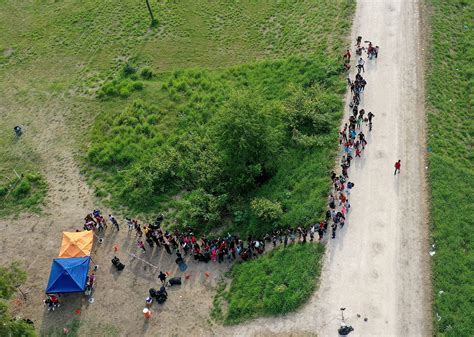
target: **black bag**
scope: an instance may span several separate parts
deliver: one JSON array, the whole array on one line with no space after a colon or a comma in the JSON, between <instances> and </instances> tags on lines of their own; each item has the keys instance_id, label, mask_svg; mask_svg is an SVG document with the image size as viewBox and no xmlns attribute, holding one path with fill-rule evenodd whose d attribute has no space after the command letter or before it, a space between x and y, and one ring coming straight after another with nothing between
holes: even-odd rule
<instances>
[{"instance_id":1,"label":"black bag","mask_svg":"<svg viewBox=\"0 0 474 337\"><path fill-rule=\"evenodd\" d=\"M339 335L344 336L348 335L348 334L354 330L352 326L341 326L338 330Z\"/></svg>"},{"instance_id":2,"label":"black bag","mask_svg":"<svg viewBox=\"0 0 474 337\"><path fill-rule=\"evenodd\" d=\"M169 280L169 285L171 286L176 285L180 285L182 284L181 277L174 277Z\"/></svg>"},{"instance_id":3,"label":"black bag","mask_svg":"<svg viewBox=\"0 0 474 337\"><path fill-rule=\"evenodd\" d=\"M167 300L167 296L165 294L161 293L159 293L156 297L157 302L158 304L162 304Z\"/></svg>"},{"instance_id":4,"label":"black bag","mask_svg":"<svg viewBox=\"0 0 474 337\"><path fill-rule=\"evenodd\" d=\"M119 258L115 256L114 257L111 261L112 263L117 269L119 271L123 270L125 266L123 263L121 263Z\"/></svg>"},{"instance_id":5,"label":"black bag","mask_svg":"<svg viewBox=\"0 0 474 337\"><path fill-rule=\"evenodd\" d=\"M156 289L152 288L151 289L150 287L149 292L150 297L154 298L155 297L157 292Z\"/></svg>"}]
</instances>

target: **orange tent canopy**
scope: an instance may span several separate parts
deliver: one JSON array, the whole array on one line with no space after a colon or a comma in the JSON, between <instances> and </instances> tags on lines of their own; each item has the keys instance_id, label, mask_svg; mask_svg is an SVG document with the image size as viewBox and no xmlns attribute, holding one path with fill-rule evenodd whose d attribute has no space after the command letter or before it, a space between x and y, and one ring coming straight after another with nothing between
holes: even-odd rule
<instances>
[{"instance_id":1,"label":"orange tent canopy","mask_svg":"<svg viewBox=\"0 0 474 337\"><path fill-rule=\"evenodd\" d=\"M80 232L63 232L63 236L60 250L59 257L62 258L79 257L90 256L91 251L93 243L93 231L82 231Z\"/></svg>"}]
</instances>

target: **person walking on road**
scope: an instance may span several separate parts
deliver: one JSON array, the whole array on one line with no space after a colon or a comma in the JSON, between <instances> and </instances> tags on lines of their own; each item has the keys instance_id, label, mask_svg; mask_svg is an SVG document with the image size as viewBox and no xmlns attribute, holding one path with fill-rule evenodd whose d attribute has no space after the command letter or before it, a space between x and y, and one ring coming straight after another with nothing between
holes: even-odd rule
<instances>
[{"instance_id":1,"label":"person walking on road","mask_svg":"<svg viewBox=\"0 0 474 337\"><path fill-rule=\"evenodd\" d=\"M373 130L372 129L372 120L374 116L375 118L375 115L371 112L369 112L367 116L368 117L369 127L369 131Z\"/></svg>"},{"instance_id":2,"label":"person walking on road","mask_svg":"<svg viewBox=\"0 0 474 337\"><path fill-rule=\"evenodd\" d=\"M365 73L365 71L364 66L365 62L362 58L361 56L358 61L357 67L358 69L358 74L360 74L361 70Z\"/></svg>"},{"instance_id":3,"label":"person walking on road","mask_svg":"<svg viewBox=\"0 0 474 337\"><path fill-rule=\"evenodd\" d=\"M401 160L399 160L395 163L394 167L395 167L394 175L396 175L398 171L399 174L400 172L401 164Z\"/></svg>"}]
</instances>

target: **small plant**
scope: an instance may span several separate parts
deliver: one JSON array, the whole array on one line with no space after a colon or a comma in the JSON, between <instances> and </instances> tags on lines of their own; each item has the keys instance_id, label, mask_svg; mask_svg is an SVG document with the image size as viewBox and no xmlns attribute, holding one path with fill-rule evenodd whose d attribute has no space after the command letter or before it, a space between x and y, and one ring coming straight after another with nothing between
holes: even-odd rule
<instances>
[{"instance_id":1,"label":"small plant","mask_svg":"<svg viewBox=\"0 0 474 337\"><path fill-rule=\"evenodd\" d=\"M12 196L18 199L24 197L29 194L32 188L30 182L26 179L22 179L20 183L14 188L12 192Z\"/></svg>"},{"instance_id":2,"label":"small plant","mask_svg":"<svg viewBox=\"0 0 474 337\"><path fill-rule=\"evenodd\" d=\"M149 67L145 67L141 69L140 74L141 77L146 80L149 80L153 78L154 74L151 68Z\"/></svg>"},{"instance_id":3,"label":"small plant","mask_svg":"<svg viewBox=\"0 0 474 337\"><path fill-rule=\"evenodd\" d=\"M278 202L273 202L265 198L254 198L251 203L251 207L257 217L266 222L270 222L279 220L283 214L282 205Z\"/></svg>"},{"instance_id":4,"label":"small plant","mask_svg":"<svg viewBox=\"0 0 474 337\"><path fill-rule=\"evenodd\" d=\"M126 63L123 69L123 73L126 77L136 73L137 71L138 70L129 63Z\"/></svg>"}]
</instances>

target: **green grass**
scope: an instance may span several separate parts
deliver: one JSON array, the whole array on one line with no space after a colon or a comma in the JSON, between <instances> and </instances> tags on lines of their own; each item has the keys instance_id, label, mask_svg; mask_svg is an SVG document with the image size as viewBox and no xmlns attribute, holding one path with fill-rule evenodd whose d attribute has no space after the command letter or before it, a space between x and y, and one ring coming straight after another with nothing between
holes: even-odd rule
<instances>
[{"instance_id":1,"label":"green grass","mask_svg":"<svg viewBox=\"0 0 474 337\"><path fill-rule=\"evenodd\" d=\"M344 47L344 39L350 26L350 16L354 7L354 1L252 2L205 1L153 2L152 6L159 24L151 29L145 3L128 0L119 2L103 0L99 7L96 1L87 0L78 5L73 1L51 2L0 2L0 88L4 94L0 99L6 113L1 123L7 130L20 121L27 124L31 132L46 127L50 118L54 118L58 106L65 110L63 114L70 134L78 139L78 148L85 151L89 145L85 132L96 117L121 112L134 99L138 96L166 110L161 101L166 96L172 99L176 109L164 117L164 125L175 131L176 113L183 114L204 105L205 100L213 98L213 89L223 91L236 85L245 86L245 78L231 79L230 67L246 73L259 71L252 63L258 60L287 59L291 56L303 59L315 54L327 56L330 64ZM198 67L202 73L212 73L210 82L221 80L219 73L229 75L221 88L204 88L196 95L190 95L186 74L175 80L176 86L164 92L157 86L171 84L158 82L172 71ZM117 78L126 63L152 70L157 76L140 91L142 81ZM30 140L29 152L20 153L16 161L21 165L30 163L34 171L41 172L45 161L29 159L47 155ZM98 187L96 195L103 198L108 193L101 184L103 179L96 180L96 172L90 176L91 183ZM97 102L93 100L96 94L104 98L118 96L123 99ZM280 94L289 82L284 80L276 93ZM178 101L183 93L192 104ZM270 68L267 63L265 76L271 76ZM214 111L208 111L203 117L208 118ZM169 135L164 131L161 136L164 140ZM322 154L315 161L328 158ZM62 142L55 142L55 147L62 146ZM240 70L237 65L245 64ZM104 95L106 89L111 95ZM14 18L21 17L21 22Z\"/></svg>"},{"instance_id":2,"label":"green grass","mask_svg":"<svg viewBox=\"0 0 474 337\"><path fill-rule=\"evenodd\" d=\"M65 335L63 329L65 327L69 330L67 336L73 337L88 336L95 336L112 337L119 336L120 332L118 328L113 325L108 324L100 323L90 320L82 320L78 318L74 318L64 325L66 326L57 327L51 327L45 331L41 331L40 336L43 337L59 337Z\"/></svg>"},{"instance_id":3,"label":"green grass","mask_svg":"<svg viewBox=\"0 0 474 337\"><path fill-rule=\"evenodd\" d=\"M29 173L23 174L22 171L20 177L14 175L10 178L3 176L6 178L4 183L0 187L0 201L1 205L0 210L0 216L8 216L14 214L18 214L22 211L27 210L34 212L40 212L47 190L47 185L43 177L37 173Z\"/></svg>"},{"instance_id":4,"label":"green grass","mask_svg":"<svg viewBox=\"0 0 474 337\"><path fill-rule=\"evenodd\" d=\"M224 324L236 324L245 320L261 316L268 316L283 315L293 311L307 301L316 288L320 272L324 250L323 244L292 244L286 248L280 246L267 254L255 260L234 265L231 271L232 281L230 288L225 294L220 293L216 300L215 307L213 311L218 318L224 317ZM227 309L225 313L218 307L222 297L227 303Z\"/></svg>"},{"instance_id":5,"label":"green grass","mask_svg":"<svg viewBox=\"0 0 474 337\"><path fill-rule=\"evenodd\" d=\"M189 70L158 74L156 80L145 82L145 89L133 97L134 101L119 114L114 110L104 113L98 118L92 134L92 142L88 152L88 161L100 169L95 172L101 177L100 189L111 192L114 206L125 205L137 212L155 211L168 208L168 216L183 225L206 229L221 225L225 216L233 218L239 213L240 219L233 229L245 233L261 233L273 225L283 226L314 221L320 217L329 185L328 174L333 162L337 130L342 112L342 104L339 96L344 90L339 65L330 58L313 56L306 58L296 57L238 66L219 71ZM258 97L261 108L270 110L271 134L284 134L278 145L278 152L271 158L272 166L263 162L268 171L275 171L265 183L235 193L231 174L226 176L225 159L221 148L214 146L219 142L220 134L215 134L216 125L236 92L247 100ZM250 199L263 197L282 204L284 215L274 223L261 221L250 211ZM298 118L298 99L305 100L307 110L318 111L316 124L304 130L305 125L296 125L293 119ZM292 131L296 128L303 129L302 133L317 143L307 145L295 138ZM178 201L174 196L178 193L182 196ZM197 196L196 190L204 191Z\"/></svg>"},{"instance_id":6,"label":"green grass","mask_svg":"<svg viewBox=\"0 0 474 337\"><path fill-rule=\"evenodd\" d=\"M429 138L429 179L431 186L431 216L432 238L435 245L436 254L433 258L434 336L474 336L474 330L474 267L472 219L474 215L474 204L471 199L474 192L474 178L472 144L474 127L473 111L474 95L474 26L472 20L474 13L474 3L470 1L446 0L429 0L428 4L433 13L431 20L432 39L427 82Z\"/></svg>"},{"instance_id":7,"label":"green grass","mask_svg":"<svg viewBox=\"0 0 474 337\"><path fill-rule=\"evenodd\" d=\"M31 140L28 129L25 130L25 134L19 138L14 137L13 127L10 127L4 120L0 120L0 156L1 160L0 171L0 217L16 215L23 211L27 211L39 212L47 192L47 184L44 178L38 171L39 157L32 148L31 144ZM17 176L25 176L20 180Z\"/></svg>"}]
</instances>

